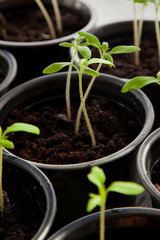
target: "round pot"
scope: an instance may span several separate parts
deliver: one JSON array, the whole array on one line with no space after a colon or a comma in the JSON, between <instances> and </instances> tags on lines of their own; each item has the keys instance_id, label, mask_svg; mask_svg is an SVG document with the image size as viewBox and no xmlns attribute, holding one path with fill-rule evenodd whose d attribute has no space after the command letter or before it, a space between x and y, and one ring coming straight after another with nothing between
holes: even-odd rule
<instances>
[{"instance_id":1,"label":"round pot","mask_svg":"<svg viewBox=\"0 0 160 240\"><path fill-rule=\"evenodd\" d=\"M136 238L143 235L144 239L149 239L156 236L159 231L160 215L160 211L156 209L146 208L134 208L128 207L130 208L119 208L105 211L105 235L106 239L117 239L121 237L124 239L128 239L129 234L134 238ZM92 214L77 220L69 224L48 238L48 240L65 240L63 239L72 240L77 240L75 239L84 240L88 240L92 239L94 240L99 239L99 219L100 215L98 211L98 213Z\"/></svg>"},{"instance_id":2,"label":"round pot","mask_svg":"<svg viewBox=\"0 0 160 240\"><path fill-rule=\"evenodd\" d=\"M3 168L3 190L5 190L10 200L11 204L13 204L17 214L14 219L10 226L14 233L14 221L16 226L20 223L19 229L25 234L31 239L37 240L41 240L46 239L47 235L51 229L55 217L56 211L56 196L53 187L51 183L44 173L39 169L30 163L17 158L12 158L8 155L4 154L3 157L4 161ZM2 230L0 234L3 234ZM35 232L33 236L31 234Z\"/></svg>"},{"instance_id":3,"label":"round pot","mask_svg":"<svg viewBox=\"0 0 160 240\"><path fill-rule=\"evenodd\" d=\"M17 62L15 58L11 53L6 50L0 50L0 65L2 73L2 77L3 79L0 85L0 96L1 96L9 90L11 84L12 84L15 79L17 72Z\"/></svg>"},{"instance_id":4,"label":"round pot","mask_svg":"<svg viewBox=\"0 0 160 240\"><path fill-rule=\"evenodd\" d=\"M140 51L140 56L141 58L143 53L146 59L146 56L148 59L145 64L141 65L144 61L143 57L140 63L140 68L136 68L134 61L134 53L113 55L112 54L116 68L108 68L104 67L102 71L104 73L110 74L127 80L133 77L143 75L141 76L146 76L146 75L155 77L159 70L158 54L158 50L156 41L155 28L154 21L149 21L145 20L143 26L142 39L147 39L152 40L152 44L157 51L153 50L149 53L148 49L151 45L147 45L143 51ZM103 26L95 28L92 33L99 38L100 42L107 41L110 47L112 48L119 45L134 45L133 38L133 21L121 21L103 25ZM160 126L160 113L159 108L160 110L160 105L157 99L160 93L160 89L159 85L155 84L151 84L146 86L142 89L152 102L155 112L155 117L154 130ZM75 64L77 64L80 59L78 53L75 58ZM70 48L70 55L73 56L74 49ZM133 60L133 64L127 59L132 56ZM144 48L143 43L140 47ZM156 64L155 62L156 59Z\"/></svg>"},{"instance_id":5,"label":"round pot","mask_svg":"<svg viewBox=\"0 0 160 240\"><path fill-rule=\"evenodd\" d=\"M150 132L154 121L154 111L151 103L145 94L139 90L133 90L125 94L121 93L121 89L125 81L109 75L102 74L95 82L89 97L106 97L111 100L116 104L123 106L132 111L139 121L141 130L137 136L132 142L122 149L108 156L95 160L87 162L74 164L43 164L36 162L32 162L38 167L45 172L52 182L55 189L58 203L57 220L58 225L62 226L75 219L86 214L86 205L88 198L88 194L92 189L92 184L90 184L87 178L87 174L92 166L97 165L101 166L106 173L108 184L115 180L133 180L138 181L135 170L135 158L139 145ZM41 104L50 99L56 101L59 96L63 99L65 98L65 86L67 73L63 72L34 79L20 85L13 89L3 96L0 102L0 124L2 125L11 111L16 108L22 110L37 104ZM125 206L137 204L137 198L132 197L125 198L119 195L108 201L108 207L114 207L121 204ZM77 95L79 99L79 92L78 81L73 81L79 77L74 71L72 74L71 93L71 97ZM84 88L87 87L91 77L85 74ZM10 156L14 156L13 154L6 150ZM140 200L141 204L143 204L143 199Z\"/></svg>"},{"instance_id":6,"label":"round pot","mask_svg":"<svg viewBox=\"0 0 160 240\"><path fill-rule=\"evenodd\" d=\"M43 69L54 61L66 61L70 59L68 48L60 47L59 43L66 41L70 41L75 37L76 32L74 32L66 36L51 40L38 41L32 42L20 42L8 41L0 40L0 47L9 50L14 55L17 60L18 66L18 72L15 85L16 85L32 78L42 75ZM67 9L80 15L83 20L87 22L85 26L81 29L76 29L83 31L91 32L95 26L96 16L92 7L85 2L70 0L60 0L58 2L60 7L64 7ZM0 8L2 12L8 9L12 9L25 7L26 8L30 6L34 6L38 8L34 0L26 0L18 1L2 0L0 3ZM51 4L49 0L45 0L44 3L48 5Z\"/></svg>"},{"instance_id":7,"label":"round pot","mask_svg":"<svg viewBox=\"0 0 160 240\"><path fill-rule=\"evenodd\" d=\"M160 134L160 128L158 128L149 135L142 144L138 152L137 159L137 168L138 174L143 185L151 195L152 203L153 207L160 207L160 193L153 183L151 175L152 173L152 171L155 165L159 160L160 150L159 152Z\"/></svg>"}]
</instances>

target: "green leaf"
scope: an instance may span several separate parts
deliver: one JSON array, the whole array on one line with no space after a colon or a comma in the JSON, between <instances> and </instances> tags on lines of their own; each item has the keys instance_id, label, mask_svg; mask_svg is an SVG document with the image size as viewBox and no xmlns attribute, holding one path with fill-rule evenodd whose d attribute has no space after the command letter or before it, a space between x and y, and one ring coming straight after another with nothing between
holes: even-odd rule
<instances>
[{"instance_id":1,"label":"green leaf","mask_svg":"<svg viewBox=\"0 0 160 240\"><path fill-rule=\"evenodd\" d=\"M5 131L3 132L2 137L3 139L6 135L7 134L13 132L23 131L26 132L35 134L39 135L40 133L40 132L39 128L33 125L25 123L15 123L11 125L12 126L7 127Z\"/></svg>"},{"instance_id":2,"label":"green leaf","mask_svg":"<svg viewBox=\"0 0 160 240\"><path fill-rule=\"evenodd\" d=\"M86 67L85 69L84 67L84 70L87 74L91 76L98 77L99 75L100 74L96 71L90 68Z\"/></svg>"},{"instance_id":3,"label":"green leaf","mask_svg":"<svg viewBox=\"0 0 160 240\"><path fill-rule=\"evenodd\" d=\"M73 43L63 42L64 43L60 43L59 46L66 47L71 48L69 47L74 47L74 44Z\"/></svg>"},{"instance_id":4,"label":"green leaf","mask_svg":"<svg viewBox=\"0 0 160 240\"><path fill-rule=\"evenodd\" d=\"M78 46L78 49L83 58L88 59L92 58L91 57L91 49L90 51L89 47L85 46L80 45L82 46Z\"/></svg>"},{"instance_id":5,"label":"green leaf","mask_svg":"<svg viewBox=\"0 0 160 240\"><path fill-rule=\"evenodd\" d=\"M138 183L130 182L126 182L116 181L112 183L111 183L109 187L107 189L108 193L109 191L116 192L127 195L137 195L143 192L144 190L144 188L140 185Z\"/></svg>"},{"instance_id":6,"label":"green leaf","mask_svg":"<svg viewBox=\"0 0 160 240\"><path fill-rule=\"evenodd\" d=\"M58 63L54 63L45 68L43 71L44 74L49 74L54 73L59 71L65 67L73 64L69 63L71 62L62 62Z\"/></svg>"},{"instance_id":7,"label":"green leaf","mask_svg":"<svg viewBox=\"0 0 160 240\"><path fill-rule=\"evenodd\" d=\"M110 52L107 53L112 54L116 54L131 53L137 51L141 51L139 50L141 49L135 46L116 46L118 47L114 47Z\"/></svg>"},{"instance_id":8,"label":"green leaf","mask_svg":"<svg viewBox=\"0 0 160 240\"><path fill-rule=\"evenodd\" d=\"M0 144L4 147L8 149L14 149L14 145L13 142L10 141L6 139L0 139Z\"/></svg>"},{"instance_id":9,"label":"green leaf","mask_svg":"<svg viewBox=\"0 0 160 240\"><path fill-rule=\"evenodd\" d=\"M107 53L104 53L104 59L107 59L108 61L113 63L113 59L111 55Z\"/></svg>"},{"instance_id":10,"label":"green leaf","mask_svg":"<svg viewBox=\"0 0 160 240\"><path fill-rule=\"evenodd\" d=\"M95 58L93 58L89 60L87 64L88 65L98 63L100 63L112 66L114 67L115 65L111 62L107 60L103 59Z\"/></svg>"},{"instance_id":11,"label":"green leaf","mask_svg":"<svg viewBox=\"0 0 160 240\"><path fill-rule=\"evenodd\" d=\"M87 206L87 212L91 212L95 207L100 206L101 206L101 197L98 195L91 193L89 194L90 198L88 201Z\"/></svg>"},{"instance_id":12,"label":"green leaf","mask_svg":"<svg viewBox=\"0 0 160 240\"><path fill-rule=\"evenodd\" d=\"M157 80L159 80L160 78L160 70L157 74Z\"/></svg>"},{"instance_id":13,"label":"green leaf","mask_svg":"<svg viewBox=\"0 0 160 240\"><path fill-rule=\"evenodd\" d=\"M124 93L127 92L131 89L140 89L145 86L151 83L156 83L160 84L159 83L156 78L147 76L140 76L130 79L127 83L126 82L121 91L122 92Z\"/></svg>"},{"instance_id":14,"label":"green leaf","mask_svg":"<svg viewBox=\"0 0 160 240\"><path fill-rule=\"evenodd\" d=\"M92 167L90 172L87 176L90 182L91 182L97 186L98 188L102 186L102 184L103 186L106 180L105 174L103 170L104 169L102 169L97 166L93 166L95 167Z\"/></svg>"},{"instance_id":15,"label":"green leaf","mask_svg":"<svg viewBox=\"0 0 160 240\"><path fill-rule=\"evenodd\" d=\"M86 41L91 45L99 49L101 48L101 44L98 38L94 35L90 33L84 32L79 31L78 34L81 36L85 37Z\"/></svg>"},{"instance_id":16,"label":"green leaf","mask_svg":"<svg viewBox=\"0 0 160 240\"><path fill-rule=\"evenodd\" d=\"M108 50L109 46L108 42L103 42L102 45L102 51L105 52Z\"/></svg>"}]
</instances>

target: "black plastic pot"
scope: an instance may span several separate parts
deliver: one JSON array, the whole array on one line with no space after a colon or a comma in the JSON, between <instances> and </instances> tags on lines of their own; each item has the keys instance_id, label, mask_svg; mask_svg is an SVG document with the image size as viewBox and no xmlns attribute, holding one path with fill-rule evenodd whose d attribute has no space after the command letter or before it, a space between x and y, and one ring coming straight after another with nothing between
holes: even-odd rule
<instances>
[{"instance_id":1,"label":"black plastic pot","mask_svg":"<svg viewBox=\"0 0 160 240\"><path fill-rule=\"evenodd\" d=\"M59 44L64 41L71 41L74 37L76 33L75 32L69 35L59 38L53 40L49 40L33 42L17 42L0 40L0 47L8 50L14 55L17 60L18 66L18 72L16 80L16 84L14 86L25 81L38 76L41 76L43 69L54 61L66 61L70 59L69 52L68 48L60 47ZM74 12L76 12L88 23L80 30L85 31L92 31L95 26L96 16L92 7L85 2L70 0L64 1L66 0L59 0L58 2L60 7L62 6L69 9ZM11 8L14 10L14 8L19 8L32 6L36 6L35 0L20 0L22 1L17 0L13 1L7 0L2 0L0 3L0 9L5 10ZM48 0L43 1L47 4L51 4L52 3Z\"/></svg>"},{"instance_id":2,"label":"black plastic pot","mask_svg":"<svg viewBox=\"0 0 160 240\"><path fill-rule=\"evenodd\" d=\"M116 22L108 24L98 27L93 30L93 34L98 37L101 42L106 41L108 42L110 46L114 47L120 45L129 45L128 42L130 42L130 45L134 45L133 38L133 21L123 21L119 22ZM150 84L142 89L152 102L155 112L155 118L154 129L158 128L160 125L160 113L159 108L160 110L160 105L157 99L159 97L160 91L160 87L156 84ZM155 29L155 25L154 21L149 21L145 20L143 25L143 29L142 36L145 39L151 39L156 41ZM75 58L75 63L77 66L77 64L80 59L79 55L77 54ZM70 55L73 56L74 49L70 49ZM148 60L149 68L151 68L150 63L150 57ZM129 77L125 77L123 76L120 78L129 79ZM121 59L121 55L118 55L119 59ZM137 76L140 75L135 73L134 77L135 76ZM118 70L119 65L115 68ZM112 74L116 76L116 72ZM113 54L113 58L114 60L114 56ZM142 74L143 76L146 74ZM157 50L158 52L158 47ZM107 74L107 69L106 72ZM128 71L127 69L126 72Z\"/></svg>"},{"instance_id":3,"label":"black plastic pot","mask_svg":"<svg viewBox=\"0 0 160 240\"><path fill-rule=\"evenodd\" d=\"M17 62L14 56L9 52L5 50L0 50L0 65L2 72L2 74L4 77L3 81L0 84L0 96L1 96L9 90L10 86L13 82L16 76L17 72Z\"/></svg>"},{"instance_id":4,"label":"black plastic pot","mask_svg":"<svg viewBox=\"0 0 160 240\"><path fill-rule=\"evenodd\" d=\"M130 109L135 115L140 123L141 129L137 137L128 145L124 148L106 157L85 163L60 165L42 164L34 162L33 163L47 174L54 186L56 193L58 205L57 218L57 227L62 226L86 214L86 205L88 198L88 194L92 189L92 184L90 184L87 178L87 174L92 166L97 165L101 166L106 173L108 184L115 180L133 180L138 181L135 170L135 157L139 146L144 139L151 131L154 120L154 111L151 103L145 94L139 90L133 90L125 94L121 93L121 89L124 83L124 81L118 78L102 74L95 82L90 95L97 97L101 96L110 99L115 103ZM18 86L7 93L0 101L0 124L2 125L10 112L15 108L22 109L30 107L37 104L40 104L51 99L56 101L57 97L65 98L65 86L67 73L63 72L34 79ZM144 204L142 196L139 203L136 197L125 197L114 195L115 196L108 201L108 207L126 206L131 205ZM71 96L79 95L78 81L75 81L78 77L77 73L73 72L72 75L71 92ZM87 87L91 77L85 74L84 88ZM10 156L14 156L14 155L7 151Z\"/></svg>"},{"instance_id":5,"label":"black plastic pot","mask_svg":"<svg viewBox=\"0 0 160 240\"><path fill-rule=\"evenodd\" d=\"M44 173L39 169L30 163L17 158L11 157L4 154L3 178L3 188L7 193L10 199L11 203L18 206L17 209L21 209L24 218L26 214L29 218L30 216L29 222L25 222L22 218L21 220L24 225L22 228L24 231L31 232L34 225L36 226L35 228L36 232L35 232L34 236L30 236L34 240L41 240L46 239L47 235L51 228L55 218L57 206L56 203L56 196L53 187L51 183ZM37 227L37 221L39 224ZM33 226L30 226L31 223Z\"/></svg>"},{"instance_id":6,"label":"black plastic pot","mask_svg":"<svg viewBox=\"0 0 160 240\"><path fill-rule=\"evenodd\" d=\"M128 239L129 236L140 239L143 236L144 239L148 239L155 238L159 231L160 227L160 211L155 209L147 208L133 208L121 208L109 210L105 212L105 235L106 239L120 239L118 238ZM61 229L50 237L47 239L50 240L90 240L90 239L95 240L99 239L99 217L100 217L99 213L96 213L77 220L73 222Z\"/></svg>"},{"instance_id":7,"label":"black plastic pot","mask_svg":"<svg viewBox=\"0 0 160 240\"><path fill-rule=\"evenodd\" d=\"M147 190L150 193L152 201L152 206L160 208L160 193L154 185L151 177L152 170L155 165L159 160L160 156L160 150L159 146L160 142L160 128L158 128L148 136L142 144L138 152L137 159L137 170L141 181L143 185Z\"/></svg>"}]
</instances>

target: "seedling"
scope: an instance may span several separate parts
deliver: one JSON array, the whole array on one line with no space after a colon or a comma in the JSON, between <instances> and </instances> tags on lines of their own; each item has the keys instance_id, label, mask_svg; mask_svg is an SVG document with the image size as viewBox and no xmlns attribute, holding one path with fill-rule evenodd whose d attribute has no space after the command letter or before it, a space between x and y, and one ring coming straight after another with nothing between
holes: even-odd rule
<instances>
[{"instance_id":1,"label":"seedling","mask_svg":"<svg viewBox=\"0 0 160 240\"><path fill-rule=\"evenodd\" d=\"M136 195L141 194L144 190L144 188L140 185L136 183L132 182L116 181L112 182L106 189L105 185L106 177L104 172L103 169L102 169L97 166L93 166L95 167L92 167L90 172L87 176L90 182L97 186L98 190L98 194L91 193L89 194L90 198L87 204L87 212L91 212L96 206L100 207L100 240L104 240L105 238L105 207L109 191L110 192L115 192L127 195Z\"/></svg>"},{"instance_id":2,"label":"seedling","mask_svg":"<svg viewBox=\"0 0 160 240\"><path fill-rule=\"evenodd\" d=\"M117 54L131 53L136 51L140 51L140 48L139 48L135 46L127 46L121 45L123 46L117 46L111 49L110 50L109 45L106 41L101 44L98 38L94 35L89 33L83 32L78 32L78 33L80 36L85 38L87 44L93 47L97 48L99 53L100 59L106 59L111 62L113 63L113 60L112 55ZM75 131L77 135L79 131L80 122L82 111L82 104L81 102L78 112L76 122ZM93 76L84 95L84 102L85 102L89 94L95 80L96 80L96 76ZM103 63L101 61L98 66L96 70L98 72L99 72L101 68Z\"/></svg>"},{"instance_id":3,"label":"seedling","mask_svg":"<svg viewBox=\"0 0 160 240\"><path fill-rule=\"evenodd\" d=\"M50 30L51 38L54 39L56 38L56 33L55 28L49 15L44 5L41 0L35 0L35 1L40 9L45 19L49 29ZM59 33L60 34L61 34L63 29L62 28L62 24L61 17L58 5L57 0L51 0L52 5L55 13L55 16L57 24L57 29Z\"/></svg>"},{"instance_id":4,"label":"seedling","mask_svg":"<svg viewBox=\"0 0 160 240\"><path fill-rule=\"evenodd\" d=\"M79 90L81 102L80 106L81 108L78 113L77 116L75 132L78 134L81 114L82 110L84 114L87 125L91 138L93 147L96 145L94 134L88 116L85 105L85 101L97 76L99 76L99 71L103 63L110 66L110 67L114 67L113 60L110 54L127 53L132 52L140 49L134 46L120 46L116 47L109 51L109 47L107 42L102 43L102 46L97 37L92 34L87 33L83 32L78 32L78 37L75 37L75 41L68 43L65 42L60 44L61 46L66 47L74 47L74 53L71 62L54 63L44 69L43 74L49 74L54 73L60 71L63 67L69 66L69 69L67 77L66 92L66 98L67 114L69 119L71 119L70 106L70 85L71 71L73 66L77 70L79 77ZM85 95L83 95L82 82L82 78L83 72L85 72L92 77L91 82L90 82ZM100 58L91 58L91 51L88 46L91 45L99 49L100 54ZM74 65L74 57L79 51L83 58L79 61L78 66ZM97 70L92 69L88 66L95 63L99 64ZM86 42L80 44L80 41L86 37Z\"/></svg>"},{"instance_id":5,"label":"seedling","mask_svg":"<svg viewBox=\"0 0 160 240\"><path fill-rule=\"evenodd\" d=\"M133 0L133 8L134 18L133 22L134 36L134 45L138 47L140 47L142 31L143 27L143 25L144 11L146 6L148 2L148 0ZM136 3L138 3L142 5L142 9L141 18L138 22L137 18ZM139 58L139 52L135 52L135 63L138 67L140 63Z\"/></svg>"},{"instance_id":6,"label":"seedling","mask_svg":"<svg viewBox=\"0 0 160 240\"><path fill-rule=\"evenodd\" d=\"M155 8L155 29L157 42L158 48L159 62L160 65L160 35L159 22L158 17L160 4L160 0L147 0L150 2L154 4Z\"/></svg>"},{"instance_id":7,"label":"seedling","mask_svg":"<svg viewBox=\"0 0 160 240\"><path fill-rule=\"evenodd\" d=\"M96 71L90 68L89 69L89 65L96 63L102 63L108 65L113 66L115 65L111 62L107 60L96 58L92 58L91 60L91 53L90 49L86 46L85 46L83 53L84 58L79 61L79 68L74 64L72 62L68 62L54 63L44 69L43 73L46 74L54 73L59 71L63 68L67 66L71 66L75 68L78 74L79 82L79 90L80 98L84 115L89 132L91 137L92 145L95 146L96 144L95 138L94 135L87 112L83 96L82 79L83 74L84 72L91 76L99 76L99 73Z\"/></svg>"},{"instance_id":8,"label":"seedling","mask_svg":"<svg viewBox=\"0 0 160 240\"><path fill-rule=\"evenodd\" d=\"M1 213L1 217L3 217L3 197L2 180L2 170L3 162L2 151L2 147L4 147L8 149L13 149L14 147L14 143L12 141L8 140L8 134L10 133L22 131L39 135L40 131L39 128L30 124L22 123L15 123L10 126L6 128L4 132L2 132L2 128L0 126L0 195Z\"/></svg>"},{"instance_id":9,"label":"seedling","mask_svg":"<svg viewBox=\"0 0 160 240\"><path fill-rule=\"evenodd\" d=\"M124 84L122 88L121 92L125 93L129 91L131 89L140 89L147 85L148 85L152 83L158 83L156 84L160 85L160 81L159 83L160 77L160 72L157 73L157 78L150 76L138 76L131 79Z\"/></svg>"}]
</instances>

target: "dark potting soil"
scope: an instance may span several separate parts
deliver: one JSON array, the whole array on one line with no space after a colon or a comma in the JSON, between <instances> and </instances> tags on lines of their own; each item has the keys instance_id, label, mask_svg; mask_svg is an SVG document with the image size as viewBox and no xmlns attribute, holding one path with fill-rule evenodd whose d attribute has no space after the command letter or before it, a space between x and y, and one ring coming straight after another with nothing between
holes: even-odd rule
<instances>
[{"instance_id":1,"label":"dark potting soil","mask_svg":"<svg viewBox=\"0 0 160 240\"><path fill-rule=\"evenodd\" d=\"M1 30L0 33L0 39L8 40L9 41L26 42L39 41L46 40L45 36L49 36L50 34L48 27L44 18L41 12L38 7L38 6L33 7L29 7L25 6L25 8L21 8L15 9L9 9L3 12L3 14L8 22L5 25L0 22L0 29L6 29L7 35L7 39L4 39L4 35L3 37ZM68 9L62 8L60 8L61 15L63 28L63 33L60 35L58 34L56 26L56 23L53 12L53 8L50 8L48 11L55 27L57 33L57 37L60 37L68 35L77 31L84 27L87 24L87 20L83 19L82 18L79 14Z\"/></svg>"},{"instance_id":2,"label":"dark potting soil","mask_svg":"<svg viewBox=\"0 0 160 240\"><path fill-rule=\"evenodd\" d=\"M35 234L40 226L41 222L40 214L38 219L37 217L36 219L35 208L33 211L33 206L30 205L30 210L28 204L24 195L22 195L21 198L17 198L13 201L8 197L7 192L3 191L3 199L4 203L3 212L3 217L0 217L0 239L3 240L30 240ZM32 217L30 214L32 210Z\"/></svg>"},{"instance_id":3,"label":"dark potting soil","mask_svg":"<svg viewBox=\"0 0 160 240\"><path fill-rule=\"evenodd\" d=\"M135 66L135 53L122 54L112 55L116 68L110 68L109 66L103 65L101 69L101 72L128 79L138 76L152 76L156 77L156 76L160 69L158 57L158 50L156 41L152 39L148 39L146 38L142 40L140 48L141 48L141 51L139 52L140 56L140 62L139 66ZM117 47L119 45L133 45L133 42L124 42L126 43L117 44ZM91 51L93 51L93 55L91 56L97 56L97 52L95 49ZM110 45L111 49L116 46L116 45Z\"/></svg>"},{"instance_id":4,"label":"dark potting soil","mask_svg":"<svg viewBox=\"0 0 160 240\"><path fill-rule=\"evenodd\" d=\"M50 104L22 111L14 110L7 119L5 125L8 126L15 122L24 122L36 125L40 128L40 135L38 136L32 134L22 133L15 133L10 136L15 144L14 154L15 154L31 161L44 162L48 164L70 164L91 161L111 154L123 148L131 142L140 132L140 125L132 112L117 104L115 104L103 98L99 99L93 98L92 100L88 101L87 110L95 134L96 142L96 146L92 148L91 140L83 116L81 120L80 131L77 137L75 134L75 120L79 102L71 107L73 121L68 121L66 115L66 108L64 102L60 104L60 99ZM72 104L77 101L72 100Z\"/></svg>"}]
</instances>

